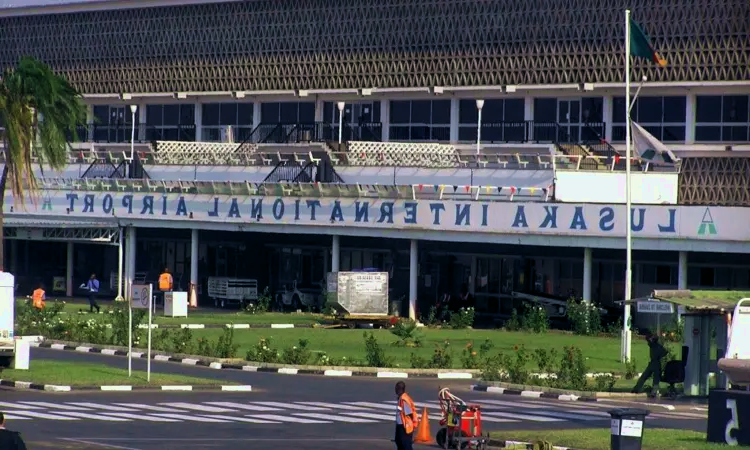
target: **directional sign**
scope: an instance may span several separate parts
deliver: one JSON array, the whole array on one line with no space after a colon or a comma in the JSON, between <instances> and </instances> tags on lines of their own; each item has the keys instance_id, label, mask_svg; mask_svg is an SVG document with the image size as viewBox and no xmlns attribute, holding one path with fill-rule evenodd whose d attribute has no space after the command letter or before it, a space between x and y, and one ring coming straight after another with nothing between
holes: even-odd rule
<instances>
[{"instance_id":1,"label":"directional sign","mask_svg":"<svg viewBox=\"0 0 750 450\"><path fill-rule=\"evenodd\" d=\"M673 304L669 302L649 301L637 301L637 313L660 314L672 314L674 311Z\"/></svg>"},{"instance_id":2,"label":"directional sign","mask_svg":"<svg viewBox=\"0 0 750 450\"><path fill-rule=\"evenodd\" d=\"M151 304L152 298L152 284L144 285L137 285L133 284L132 287L132 292L131 307L135 309L148 309Z\"/></svg>"}]
</instances>

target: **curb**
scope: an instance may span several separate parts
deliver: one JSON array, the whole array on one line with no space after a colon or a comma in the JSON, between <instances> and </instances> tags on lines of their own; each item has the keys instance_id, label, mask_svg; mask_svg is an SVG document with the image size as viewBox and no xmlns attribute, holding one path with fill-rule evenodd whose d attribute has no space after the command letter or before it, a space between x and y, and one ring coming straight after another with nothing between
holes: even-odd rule
<instances>
[{"instance_id":1,"label":"curb","mask_svg":"<svg viewBox=\"0 0 750 450\"><path fill-rule=\"evenodd\" d=\"M152 354L151 359L156 361L178 363L186 365L207 367L219 370L236 370L249 372L272 373L287 375L318 375L336 377L364 377L398 379L417 378L449 379L454 380L469 380L474 379L475 373L457 371L453 372L411 373L402 370L390 368L377 371L362 371L337 368L319 368L313 369L290 366L278 367L269 367L251 363L247 364L225 363L203 359L199 356L190 358L177 357L163 354ZM128 350L107 349L84 345L75 346L71 345L54 343L31 343L33 347L53 349L53 350L72 351L82 353L96 353L113 356L128 356ZM138 351L132 351L132 358L147 358L146 352Z\"/></svg>"},{"instance_id":2,"label":"curb","mask_svg":"<svg viewBox=\"0 0 750 450\"><path fill-rule=\"evenodd\" d=\"M487 444L492 447L501 448L507 448L513 446L515 447L520 446L524 446L529 450L534 448L533 443L517 441L511 441L509 440L505 441L490 439ZM573 448L556 446L550 447L555 450L579 450Z\"/></svg>"},{"instance_id":3,"label":"curb","mask_svg":"<svg viewBox=\"0 0 750 450\"><path fill-rule=\"evenodd\" d=\"M622 393L622 395L616 395L619 393L603 392L591 392L590 395L565 394L532 390L525 390L514 388L508 388L496 386L478 385L472 385L470 390L474 391L491 393L505 395L512 395L530 398L543 398L567 401L572 401L595 402L610 400L635 400L647 397L645 394L632 394Z\"/></svg>"},{"instance_id":4,"label":"curb","mask_svg":"<svg viewBox=\"0 0 750 450\"><path fill-rule=\"evenodd\" d=\"M0 380L0 386L4 386L19 389L26 389L50 392L91 391L119 391L152 390L171 391L221 391L244 392L252 392L252 387L249 385L170 385L148 386L116 385L86 386L75 387L71 386L37 384L29 382L19 381Z\"/></svg>"}]
</instances>

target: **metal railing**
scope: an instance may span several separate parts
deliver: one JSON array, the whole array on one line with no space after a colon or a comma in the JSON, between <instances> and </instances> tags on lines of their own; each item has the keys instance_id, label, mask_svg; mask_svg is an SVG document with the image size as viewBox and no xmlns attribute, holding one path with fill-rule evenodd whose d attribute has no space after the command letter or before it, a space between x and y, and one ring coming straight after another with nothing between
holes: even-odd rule
<instances>
[{"instance_id":1,"label":"metal railing","mask_svg":"<svg viewBox=\"0 0 750 450\"><path fill-rule=\"evenodd\" d=\"M133 128L131 124L111 125L89 124L76 126L76 137L71 132L68 136L68 140L72 142L117 143L130 143L133 132ZM196 135L196 125L155 126L144 124L136 124L135 129L135 142L150 142L158 140L183 141L195 141Z\"/></svg>"},{"instance_id":2,"label":"metal railing","mask_svg":"<svg viewBox=\"0 0 750 450\"><path fill-rule=\"evenodd\" d=\"M323 122L300 122L298 123L260 123L239 145L251 143L253 144L262 143L291 144L297 143L316 142L339 141L339 125ZM355 124L344 124L341 133L343 141L380 141L382 133L382 124L378 122Z\"/></svg>"}]
</instances>

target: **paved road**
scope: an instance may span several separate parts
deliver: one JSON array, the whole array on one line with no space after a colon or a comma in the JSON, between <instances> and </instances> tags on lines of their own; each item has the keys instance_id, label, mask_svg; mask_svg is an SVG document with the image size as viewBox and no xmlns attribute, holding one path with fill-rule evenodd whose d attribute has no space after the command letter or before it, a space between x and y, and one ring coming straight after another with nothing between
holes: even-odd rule
<instances>
[{"instance_id":1,"label":"paved road","mask_svg":"<svg viewBox=\"0 0 750 450\"><path fill-rule=\"evenodd\" d=\"M161 450L193 448L219 450L243 447L311 450L363 448L377 450L395 448L391 442L395 405L393 390L394 380L301 376L225 371L155 362L152 367L156 371L215 377L252 384L255 392L248 393L214 392L112 392L52 393L0 390L0 407L8 416L9 427L23 432L33 449L90 449ZM441 386L448 386L465 401L482 405L485 429L489 430L550 428L609 427L609 417L606 411L620 404L569 402L498 395L469 391L470 381L407 380L408 388L420 408L429 407L433 436L438 426L437 390ZM671 411L655 406L647 426L705 429L705 411ZM34 349L34 357L94 361L124 367L128 362L123 358ZM144 361L134 361L136 369L141 369Z\"/></svg>"}]
</instances>

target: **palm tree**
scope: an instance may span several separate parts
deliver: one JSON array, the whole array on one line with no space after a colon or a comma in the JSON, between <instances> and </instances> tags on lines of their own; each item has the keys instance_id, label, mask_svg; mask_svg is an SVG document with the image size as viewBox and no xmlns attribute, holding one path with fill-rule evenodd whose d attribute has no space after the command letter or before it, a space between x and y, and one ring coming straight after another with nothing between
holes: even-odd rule
<instances>
[{"instance_id":1,"label":"palm tree","mask_svg":"<svg viewBox=\"0 0 750 450\"><path fill-rule=\"evenodd\" d=\"M0 178L0 271L4 271L4 205L6 189L9 183L14 203L23 207L27 196L35 198L38 188L32 165L32 151L42 169L46 165L57 171L65 167L69 136L76 137L76 126L86 120L86 110L78 91L64 78L56 74L45 64L31 57L22 57L15 68L5 70L0 81L0 126L5 127L1 133L3 146L4 164Z\"/></svg>"}]
</instances>

